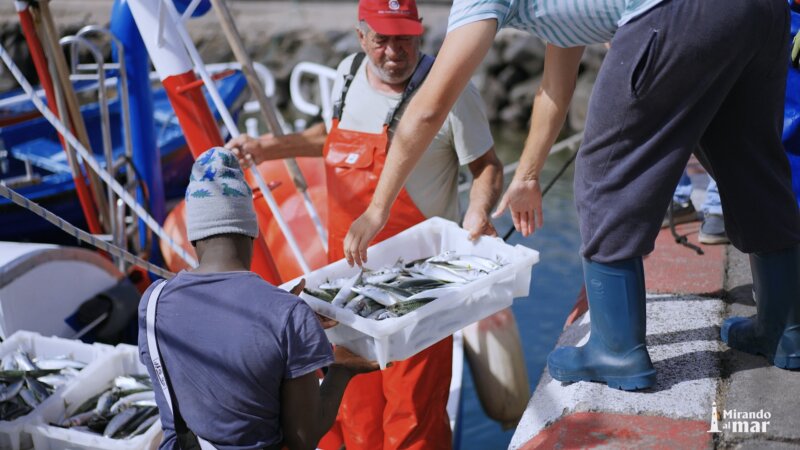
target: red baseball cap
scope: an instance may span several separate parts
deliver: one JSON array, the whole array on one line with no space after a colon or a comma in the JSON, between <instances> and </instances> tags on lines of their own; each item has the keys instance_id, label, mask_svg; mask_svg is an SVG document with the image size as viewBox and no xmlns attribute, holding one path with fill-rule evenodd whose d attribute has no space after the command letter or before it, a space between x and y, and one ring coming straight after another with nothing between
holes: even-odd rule
<instances>
[{"instance_id":1,"label":"red baseball cap","mask_svg":"<svg viewBox=\"0 0 800 450\"><path fill-rule=\"evenodd\" d=\"M364 20L376 32L383 35L423 35L423 28L419 16L415 0L360 0L359 5L358 16L359 20Z\"/></svg>"}]
</instances>

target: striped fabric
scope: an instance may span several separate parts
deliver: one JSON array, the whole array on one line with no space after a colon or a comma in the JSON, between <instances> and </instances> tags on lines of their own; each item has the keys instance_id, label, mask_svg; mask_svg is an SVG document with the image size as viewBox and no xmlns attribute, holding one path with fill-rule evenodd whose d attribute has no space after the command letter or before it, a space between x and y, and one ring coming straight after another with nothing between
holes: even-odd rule
<instances>
[{"instance_id":1,"label":"striped fabric","mask_svg":"<svg viewBox=\"0 0 800 450\"><path fill-rule=\"evenodd\" d=\"M655 6L663 0L454 0L449 19L448 32L463 25L485 19L497 19L499 28L509 27L533 33L548 42L561 47L571 47L606 42L610 41L619 27Z\"/></svg>"}]
</instances>

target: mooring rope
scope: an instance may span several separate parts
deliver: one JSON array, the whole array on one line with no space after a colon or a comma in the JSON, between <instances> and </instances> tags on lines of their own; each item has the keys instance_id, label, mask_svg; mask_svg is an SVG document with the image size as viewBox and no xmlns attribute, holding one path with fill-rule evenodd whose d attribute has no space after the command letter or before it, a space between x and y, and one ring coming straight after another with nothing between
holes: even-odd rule
<instances>
[{"instance_id":1,"label":"mooring rope","mask_svg":"<svg viewBox=\"0 0 800 450\"><path fill-rule=\"evenodd\" d=\"M111 186L113 190L156 235L165 242L185 261L192 267L197 267L197 261L175 242L160 225L111 175L101 168L93 156L49 109L43 103L39 97L35 95L33 88L9 55L4 46L0 45L0 57L38 110L45 118L78 152L85 162L106 184Z\"/></svg>"},{"instance_id":2,"label":"mooring rope","mask_svg":"<svg viewBox=\"0 0 800 450\"><path fill-rule=\"evenodd\" d=\"M0 184L0 194L16 204L41 217L67 233L86 243L106 252L129 263L143 268L159 276L167 279L172 278L175 274L160 267L150 263L134 255L123 249L108 243L97 237L72 225L57 215L51 212L4 185Z\"/></svg>"}]
</instances>

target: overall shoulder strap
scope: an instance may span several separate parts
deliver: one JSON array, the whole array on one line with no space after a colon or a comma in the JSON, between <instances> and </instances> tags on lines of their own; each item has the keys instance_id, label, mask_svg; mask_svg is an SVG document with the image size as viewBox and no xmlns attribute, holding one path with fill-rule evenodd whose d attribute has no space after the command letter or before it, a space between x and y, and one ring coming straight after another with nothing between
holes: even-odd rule
<instances>
[{"instance_id":1,"label":"overall shoulder strap","mask_svg":"<svg viewBox=\"0 0 800 450\"><path fill-rule=\"evenodd\" d=\"M391 125L397 112L406 104L426 78L436 58L423 53L403 93L401 99L395 107L389 111L385 120L385 125Z\"/></svg>"},{"instance_id":2,"label":"overall shoulder strap","mask_svg":"<svg viewBox=\"0 0 800 450\"><path fill-rule=\"evenodd\" d=\"M341 117L344 107L346 96L352 82L365 57L365 52L357 52L352 60L349 73L344 76L344 82L340 99L335 103L333 113L333 118L337 119L341 119Z\"/></svg>"},{"instance_id":3,"label":"overall shoulder strap","mask_svg":"<svg viewBox=\"0 0 800 450\"><path fill-rule=\"evenodd\" d=\"M434 57L424 54L422 54L421 58L403 94L404 99L409 97L415 92L425 79L430 71L435 61Z\"/></svg>"}]
</instances>

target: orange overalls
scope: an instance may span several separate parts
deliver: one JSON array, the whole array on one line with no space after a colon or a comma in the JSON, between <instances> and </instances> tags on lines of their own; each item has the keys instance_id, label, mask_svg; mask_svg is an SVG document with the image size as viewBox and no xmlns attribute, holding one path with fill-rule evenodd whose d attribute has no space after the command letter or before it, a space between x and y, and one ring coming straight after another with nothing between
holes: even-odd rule
<instances>
[{"instance_id":1,"label":"orange overalls","mask_svg":"<svg viewBox=\"0 0 800 450\"><path fill-rule=\"evenodd\" d=\"M336 423L318 446L323 449L338 449L343 442L348 450L413 449L450 449L452 441L450 425L446 410L452 367L452 337L448 337L407 360L395 362L391 368L354 377L346 388ZM339 121L346 91L352 76L347 82L323 151L326 169L328 202L329 263L343 258L343 241L350 226L366 209L374 192L384 165L388 148L388 128L394 113L389 115L381 133L375 134L339 129ZM424 216L416 206L404 187L391 209L387 224L373 242L380 242L424 220ZM407 98L405 94L398 107Z\"/></svg>"}]
</instances>

